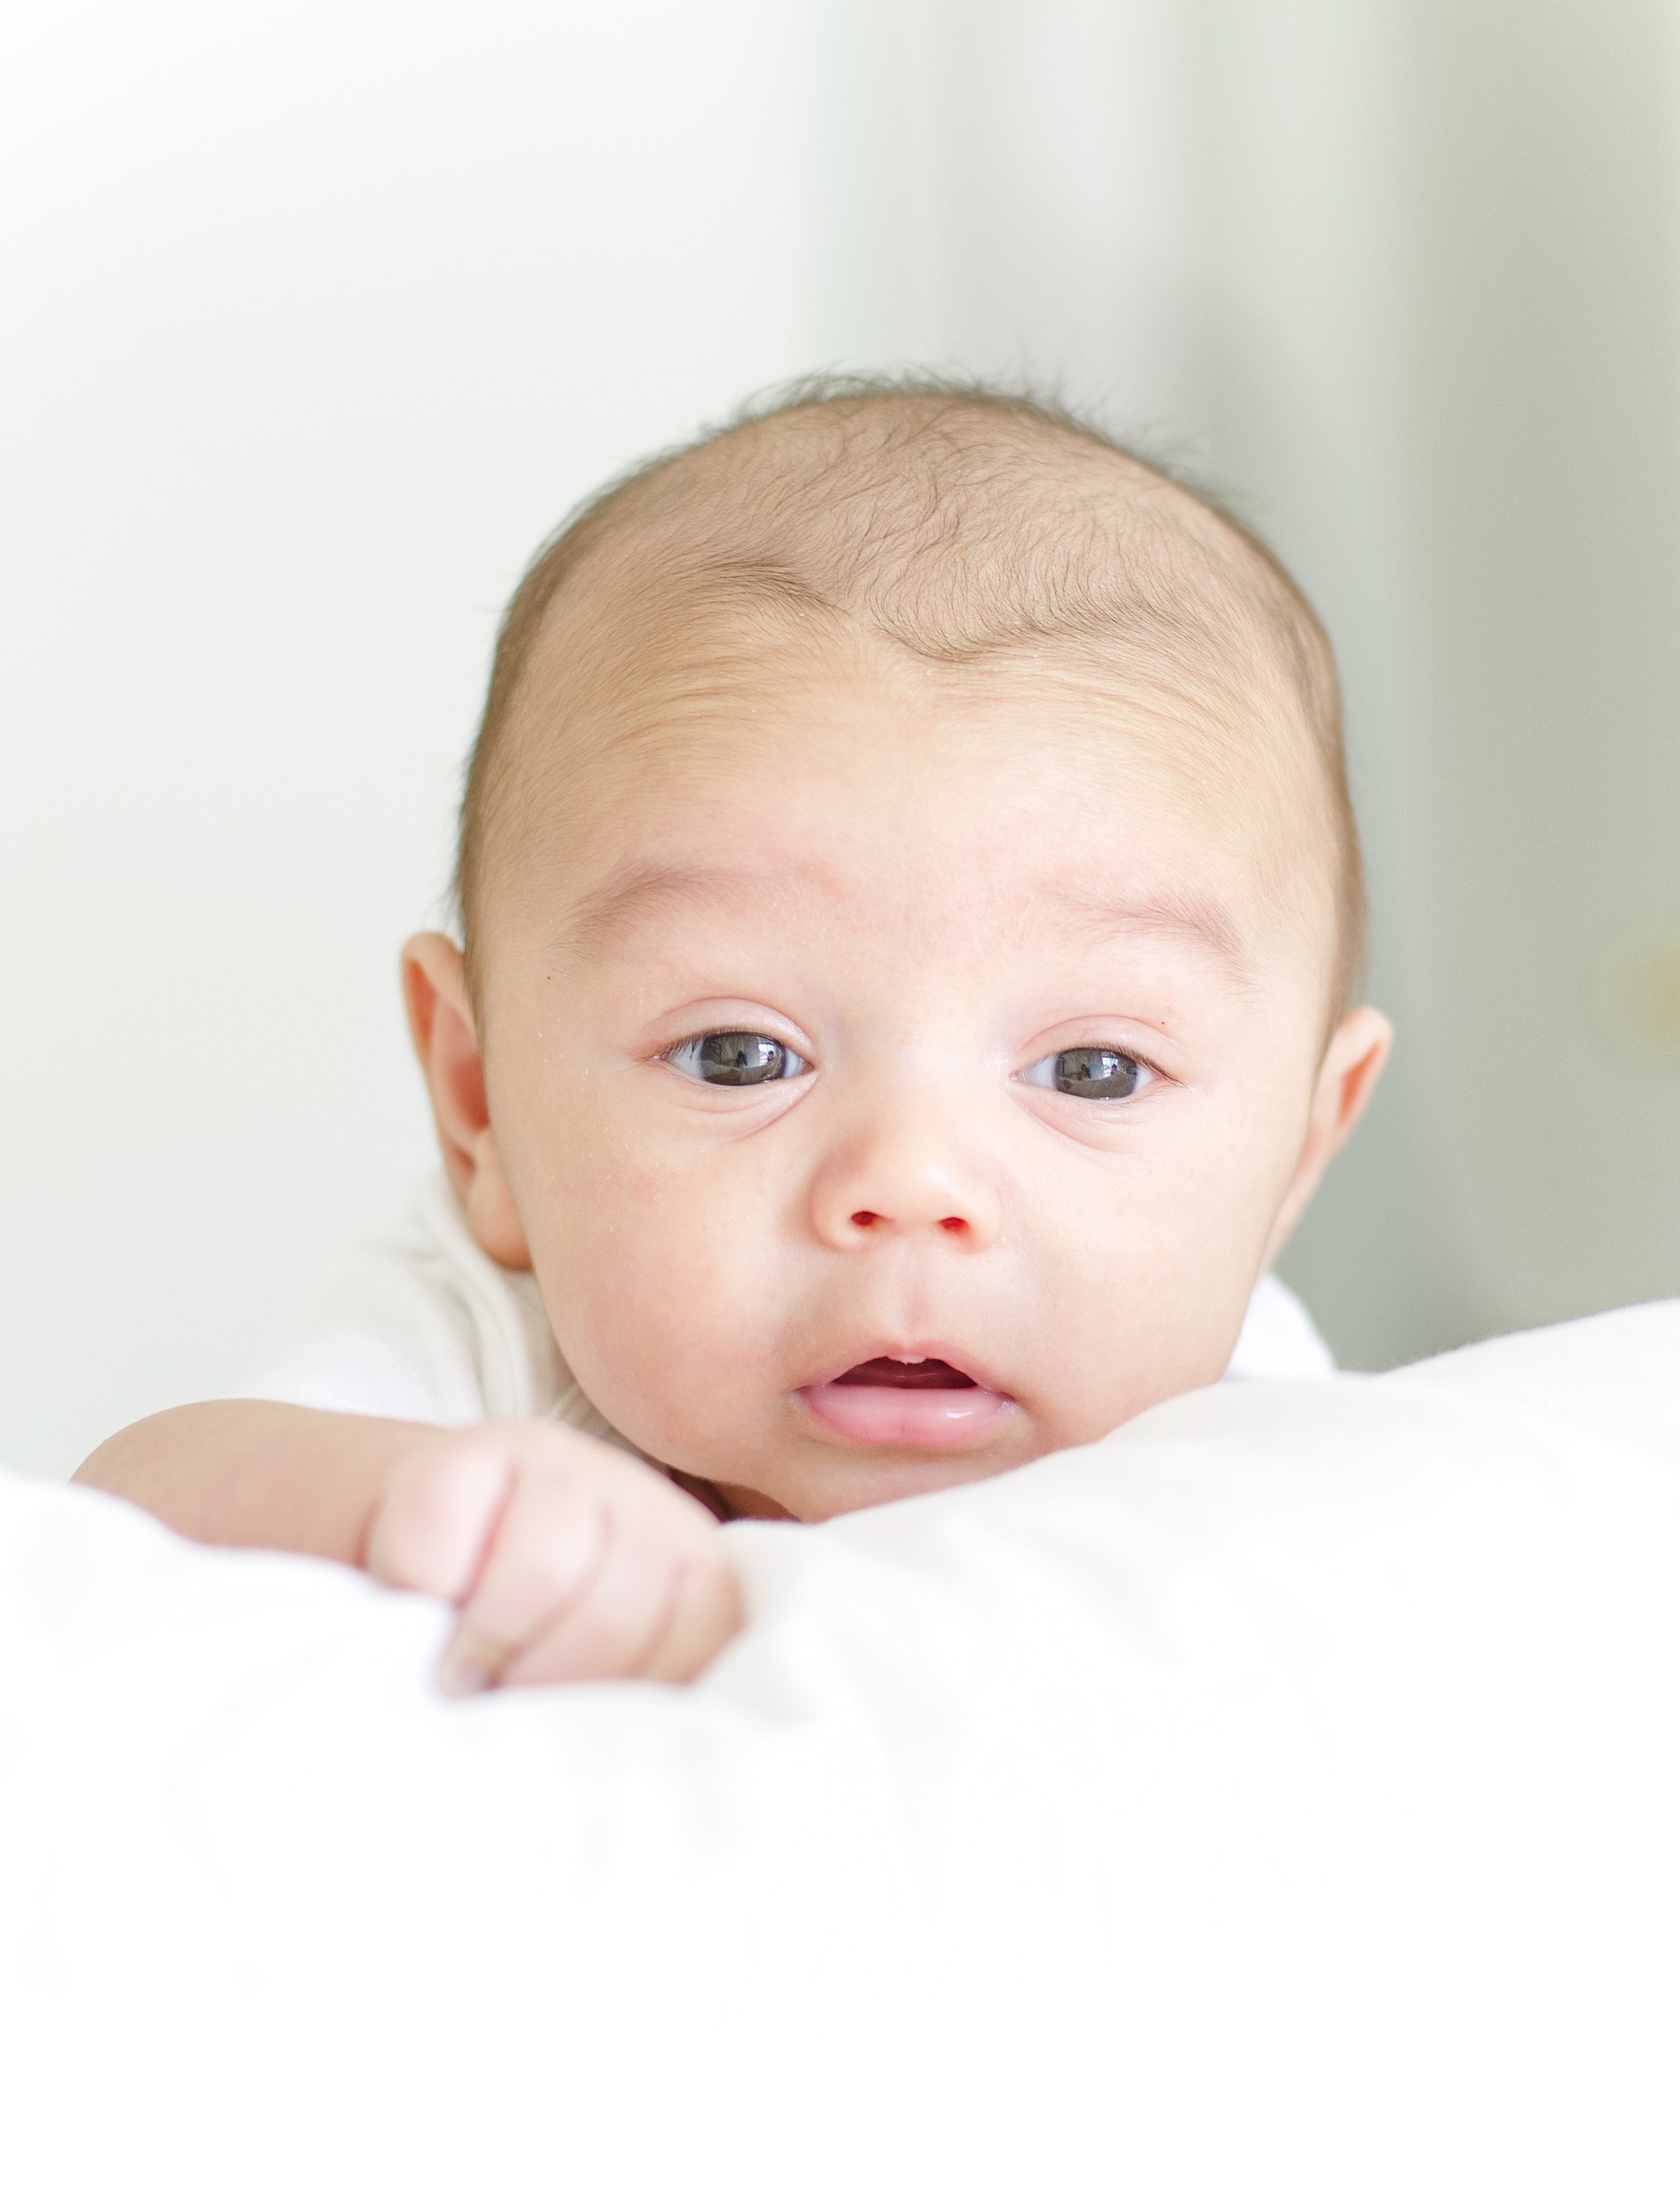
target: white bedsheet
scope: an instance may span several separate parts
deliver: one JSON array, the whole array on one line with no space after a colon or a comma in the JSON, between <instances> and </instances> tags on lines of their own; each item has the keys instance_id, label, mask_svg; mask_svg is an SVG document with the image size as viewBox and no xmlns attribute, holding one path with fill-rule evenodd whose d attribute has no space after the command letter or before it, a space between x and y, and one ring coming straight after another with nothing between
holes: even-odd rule
<instances>
[{"instance_id":1,"label":"white bedsheet","mask_svg":"<svg viewBox=\"0 0 1680 2192\"><path fill-rule=\"evenodd\" d=\"M429 1687L443 1613L322 1563L195 1550L101 1494L0 1478L0 2176L15 2187L833 2186L1643 2187L1680 2178L1680 1303L1488 1345L1389 1377L1216 1388L1008 1478L823 1526L732 1528L755 1612L749 1631L693 1691L612 1686L444 1704Z\"/></svg>"}]
</instances>

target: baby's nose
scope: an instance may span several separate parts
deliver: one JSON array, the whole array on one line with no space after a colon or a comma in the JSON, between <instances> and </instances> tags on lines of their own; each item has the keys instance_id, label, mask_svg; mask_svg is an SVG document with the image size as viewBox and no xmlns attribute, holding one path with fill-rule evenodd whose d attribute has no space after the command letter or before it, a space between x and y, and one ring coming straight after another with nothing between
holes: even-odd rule
<instances>
[{"instance_id":1,"label":"baby's nose","mask_svg":"<svg viewBox=\"0 0 1680 2192\"><path fill-rule=\"evenodd\" d=\"M835 1248L856 1247L878 1237L939 1233L965 1249L988 1247L996 1238L1001 1224L998 1196L979 1167L922 1138L897 1138L846 1151L827 1167L814 1186L812 1216L818 1236Z\"/></svg>"}]
</instances>

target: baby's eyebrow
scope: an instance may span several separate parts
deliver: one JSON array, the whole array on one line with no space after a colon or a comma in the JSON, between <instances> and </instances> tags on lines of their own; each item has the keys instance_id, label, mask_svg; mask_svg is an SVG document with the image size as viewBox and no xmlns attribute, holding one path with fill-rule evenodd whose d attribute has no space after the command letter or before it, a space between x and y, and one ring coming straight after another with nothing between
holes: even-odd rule
<instances>
[{"instance_id":1,"label":"baby's eyebrow","mask_svg":"<svg viewBox=\"0 0 1680 2192\"><path fill-rule=\"evenodd\" d=\"M1049 883L1036 896L1039 905L1048 905L1060 916L1099 936L1118 932L1182 937L1205 946L1238 973L1246 975L1252 971L1250 956L1242 934L1227 909L1213 898L1189 892L1157 891L1135 894L1100 886L1056 882Z\"/></svg>"},{"instance_id":2,"label":"baby's eyebrow","mask_svg":"<svg viewBox=\"0 0 1680 2192\"><path fill-rule=\"evenodd\" d=\"M612 946L645 917L674 905L738 905L763 899L761 885L751 876L720 867L644 861L615 872L582 900L567 924L572 948L582 953L598 952Z\"/></svg>"},{"instance_id":3,"label":"baby's eyebrow","mask_svg":"<svg viewBox=\"0 0 1680 2192\"><path fill-rule=\"evenodd\" d=\"M1099 939L1119 933L1180 938L1204 947L1240 976L1252 972L1249 952L1232 916L1216 899L1199 893L1170 890L1145 892L1049 877L1023 894L1017 906L1017 927L1048 916ZM761 873L711 865L644 861L618 871L584 898L567 924L569 943L579 953L594 954L610 949L641 922L673 906L706 905L765 913L767 881ZM773 881L777 895L792 888L832 888L830 878L794 863L778 868Z\"/></svg>"}]
</instances>

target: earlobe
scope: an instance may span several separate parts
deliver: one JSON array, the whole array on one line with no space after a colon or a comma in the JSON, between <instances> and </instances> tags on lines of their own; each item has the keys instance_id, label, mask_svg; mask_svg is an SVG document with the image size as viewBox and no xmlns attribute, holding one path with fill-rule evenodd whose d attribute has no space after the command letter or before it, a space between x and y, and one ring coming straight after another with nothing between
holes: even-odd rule
<instances>
[{"instance_id":1,"label":"earlobe","mask_svg":"<svg viewBox=\"0 0 1680 2192\"><path fill-rule=\"evenodd\" d=\"M530 1253L502 1165L489 1113L485 1073L461 951L447 935L430 932L411 938L401 955L401 980L412 1042L427 1084L443 1162L476 1240L487 1255L508 1269L530 1269Z\"/></svg>"},{"instance_id":2,"label":"earlobe","mask_svg":"<svg viewBox=\"0 0 1680 2192\"><path fill-rule=\"evenodd\" d=\"M1345 1014L1332 1035L1319 1070L1298 1164L1268 1242L1266 1260L1267 1267L1288 1240L1330 1161L1348 1138L1367 1104L1392 1048L1393 1028L1384 1014L1370 1007L1359 1007Z\"/></svg>"}]
</instances>

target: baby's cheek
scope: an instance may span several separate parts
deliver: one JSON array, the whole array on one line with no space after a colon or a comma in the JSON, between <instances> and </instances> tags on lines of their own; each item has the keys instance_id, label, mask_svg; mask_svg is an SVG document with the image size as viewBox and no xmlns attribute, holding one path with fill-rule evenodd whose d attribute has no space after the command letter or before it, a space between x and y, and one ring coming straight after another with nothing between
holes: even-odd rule
<instances>
[{"instance_id":1,"label":"baby's cheek","mask_svg":"<svg viewBox=\"0 0 1680 2192\"><path fill-rule=\"evenodd\" d=\"M1248 1212L1235 1207L1227 1184L1141 1167L1118 1174L1100 1194L1087 1193L1066 1213L1059 1240L1042 1255L1045 1282L1039 1328L1052 1336L1045 1406L1056 1418L1057 1444L1085 1443L1167 1398L1217 1379L1228 1361L1257 1272L1261 1234Z\"/></svg>"},{"instance_id":2,"label":"baby's cheek","mask_svg":"<svg viewBox=\"0 0 1680 2192\"><path fill-rule=\"evenodd\" d=\"M736 1212L731 1223L715 1219L692 1198L667 1198L646 1191L624 1196L604 1224L577 1230L550 1301L559 1343L592 1401L621 1431L658 1457L681 1463L694 1457L696 1439L707 1443L709 1425L719 1416L745 1433L745 1396L756 1393L772 1355L780 1290L762 1266L762 1236Z\"/></svg>"}]
</instances>

